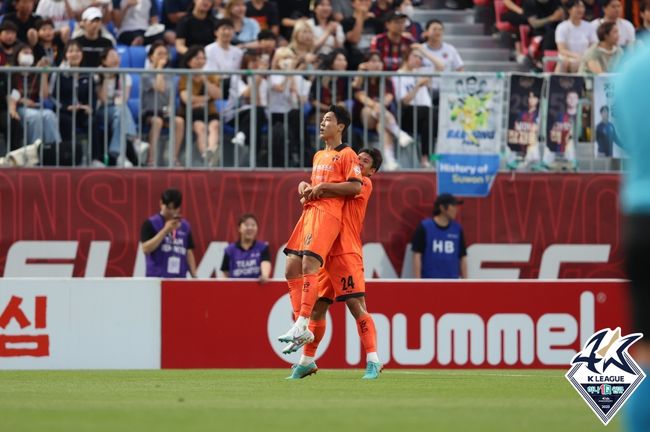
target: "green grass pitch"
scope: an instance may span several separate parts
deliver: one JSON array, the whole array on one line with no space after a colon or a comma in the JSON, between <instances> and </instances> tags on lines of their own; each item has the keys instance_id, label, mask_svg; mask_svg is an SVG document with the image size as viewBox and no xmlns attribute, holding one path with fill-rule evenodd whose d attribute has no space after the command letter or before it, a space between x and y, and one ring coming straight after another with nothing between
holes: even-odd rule
<instances>
[{"instance_id":1,"label":"green grass pitch","mask_svg":"<svg viewBox=\"0 0 650 432\"><path fill-rule=\"evenodd\" d=\"M606 429L564 378L563 371L498 370L386 370L378 381L361 381L362 370L320 370L317 374L298 381L285 381L289 368L268 370L175 370L153 371L0 371L0 432L145 431L325 431L329 432L360 431L436 431L555 432L620 431L620 412Z\"/></svg>"}]
</instances>

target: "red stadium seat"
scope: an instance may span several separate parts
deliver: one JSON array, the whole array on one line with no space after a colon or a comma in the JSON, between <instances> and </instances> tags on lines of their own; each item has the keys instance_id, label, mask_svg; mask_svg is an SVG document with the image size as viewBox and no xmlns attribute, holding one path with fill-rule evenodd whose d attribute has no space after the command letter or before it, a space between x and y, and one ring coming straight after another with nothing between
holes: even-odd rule
<instances>
[{"instance_id":1,"label":"red stadium seat","mask_svg":"<svg viewBox=\"0 0 650 432\"><path fill-rule=\"evenodd\" d=\"M526 25L520 25L519 28L520 39L521 45L521 50L523 55L528 55L528 48L530 44L530 27Z\"/></svg>"},{"instance_id":2,"label":"red stadium seat","mask_svg":"<svg viewBox=\"0 0 650 432\"><path fill-rule=\"evenodd\" d=\"M496 27L499 31L504 32L513 33L516 31L514 27L511 23L502 21L501 16L508 10L504 4L503 0L494 0L494 6L496 22Z\"/></svg>"},{"instance_id":3,"label":"red stadium seat","mask_svg":"<svg viewBox=\"0 0 650 432\"><path fill-rule=\"evenodd\" d=\"M543 59L544 69L545 72L554 72L557 65L557 59L559 55L559 52L554 50L546 50L543 55Z\"/></svg>"},{"instance_id":4,"label":"red stadium seat","mask_svg":"<svg viewBox=\"0 0 650 432\"><path fill-rule=\"evenodd\" d=\"M489 5L491 0L473 0L474 5L477 6L487 6ZM498 0L494 0L496 1Z\"/></svg>"}]
</instances>

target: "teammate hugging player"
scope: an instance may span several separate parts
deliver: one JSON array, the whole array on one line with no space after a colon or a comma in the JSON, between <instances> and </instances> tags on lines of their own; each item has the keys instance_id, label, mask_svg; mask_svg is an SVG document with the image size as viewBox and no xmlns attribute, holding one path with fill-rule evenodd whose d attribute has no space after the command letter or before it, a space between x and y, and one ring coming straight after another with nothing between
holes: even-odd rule
<instances>
[{"instance_id":1,"label":"teammate hugging player","mask_svg":"<svg viewBox=\"0 0 650 432\"><path fill-rule=\"evenodd\" d=\"M376 379L383 368L377 355L375 326L371 315L367 311L365 303L365 283L362 252L361 231L365 217L367 206L373 187L370 177L379 170L383 159L378 149L363 149L358 153L363 177L362 191L357 195L347 199L343 208L342 224L339 236L334 244L324 267L319 274L319 298L312 312L309 328L314 334L314 340L306 345L300 360L289 379L299 379L315 373L318 369L314 361L317 348L324 335L326 326L326 313L333 300L344 301L355 319L359 336L366 352L367 362L366 372L362 379ZM298 350L304 343L293 342L283 352L287 354Z\"/></svg>"},{"instance_id":2,"label":"teammate hugging player","mask_svg":"<svg viewBox=\"0 0 650 432\"><path fill-rule=\"evenodd\" d=\"M347 145L342 143L342 137L351 121L349 112L340 106L332 105L325 114L320 124L320 137L325 143L325 149L315 153L310 185L302 182L298 192L305 201L302 213L284 250L287 256L285 274L288 284L295 322L289 330L278 338L281 342L296 343L308 343L314 340L314 335L309 329L310 316L318 297L318 273L339 234L345 197L358 195L362 188L362 177L357 154Z\"/></svg>"}]
</instances>

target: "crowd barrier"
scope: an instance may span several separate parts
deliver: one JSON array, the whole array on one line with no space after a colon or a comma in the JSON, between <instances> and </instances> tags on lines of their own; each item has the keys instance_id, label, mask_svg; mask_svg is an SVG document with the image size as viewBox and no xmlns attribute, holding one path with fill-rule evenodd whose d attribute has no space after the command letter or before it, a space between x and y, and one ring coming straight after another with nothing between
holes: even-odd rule
<instances>
[{"instance_id":1,"label":"crowd barrier","mask_svg":"<svg viewBox=\"0 0 650 432\"><path fill-rule=\"evenodd\" d=\"M490 137L490 151L504 155L502 169L515 168L525 161L530 169L553 169L551 158L568 156L570 168L585 171L620 170L620 148L612 142L597 142L597 117L591 105L611 104L612 89L608 86L606 98L594 91L596 79L588 76L534 75L510 73L472 73L426 74L415 72L366 72L257 70L220 71L219 98L194 105L190 94L186 104L180 103L179 82L190 82L195 77L216 74L198 70L135 68L105 69L42 69L4 67L0 76L3 99L24 97L16 88L29 88L32 78L47 75L50 85L48 98L35 101L29 120L12 118L4 100L0 106L0 121L5 151L19 151L4 162L20 165L35 164L85 166L138 164L159 167L307 167L319 145L319 122L327 106L332 103L345 105L353 114L353 122L344 139L357 148L369 145L387 149L382 145L395 134L392 122L415 139L413 143L401 148L395 135L395 158L404 170L434 165L435 157L450 139L462 137L464 145L477 145L481 138ZM381 104L380 111L364 118L354 92L361 90L383 102L391 89L403 96L423 77L431 80L408 105L397 96L392 104ZM125 89L131 81L130 94L118 94L115 105L100 105L95 91L109 74L115 74L118 88ZM69 111L62 103L81 103L75 96L61 95L61 77L69 77L73 89L86 86L91 114L78 110ZM145 81L164 76L172 90L167 96L154 98L151 106L143 108ZM272 77L289 77L301 85L294 90L272 91ZM265 85L251 85L249 98L228 97L240 91L242 84L254 81L259 76ZM217 130L193 129L196 121L209 124L216 114L220 116ZM160 139L152 135L151 112L160 117ZM577 106L568 109L563 99L572 91L578 91ZM44 132L53 126L59 127L62 141L56 142ZM533 114L526 105L531 93L537 100ZM146 150L140 143L154 140L147 150L156 154L150 161ZM580 110L562 121L562 115L572 108ZM359 77L362 83L357 89L351 88L354 77ZM218 144L210 148L210 137L214 132ZM40 146L29 147L37 138L43 141ZM198 141L206 142L206 148L198 149Z\"/></svg>"}]
</instances>

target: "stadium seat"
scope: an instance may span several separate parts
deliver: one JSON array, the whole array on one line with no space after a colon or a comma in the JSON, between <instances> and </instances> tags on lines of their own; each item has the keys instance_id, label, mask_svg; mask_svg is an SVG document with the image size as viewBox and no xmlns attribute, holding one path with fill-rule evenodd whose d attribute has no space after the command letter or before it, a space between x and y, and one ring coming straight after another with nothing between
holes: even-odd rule
<instances>
[{"instance_id":1,"label":"stadium seat","mask_svg":"<svg viewBox=\"0 0 650 432\"><path fill-rule=\"evenodd\" d=\"M518 30L519 30L521 49L523 55L528 55L528 48L530 44L530 27L526 25L520 25Z\"/></svg>"},{"instance_id":2,"label":"stadium seat","mask_svg":"<svg viewBox=\"0 0 650 432\"><path fill-rule=\"evenodd\" d=\"M130 57L128 51L128 46L124 45L117 45L116 48L117 53L120 55L120 67L123 68L127 68L131 67L130 64Z\"/></svg>"},{"instance_id":3,"label":"stadium seat","mask_svg":"<svg viewBox=\"0 0 650 432\"><path fill-rule=\"evenodd\" d=\"M557 65L557 59L559 55L559 51L549 50L545 50L543 56L544 72L554 72Z\"/></svg>"},{"instance_id":4,"label":"stadium seat","mask_svg":"<svg viewBox=\"0 0 650 432\"><path fill-rule=\"evenodd\" d=\"M479 7L482 6L487 6L489 5L491 0L473 0L474 5Z\"/></svg>"},{"instance_id":5,"label":"stadium seat","mask_svg":"<svg viewBox=\"0 0 650 432\"><path fill-rule=\"evenodd\" d=\"M130 67L135 68L144 68L147 56L146 52L146 48L143 46L128 46L128 51L130 58Z\"/></svg>"},{"instance_id":6,"label":"stadium seat","mask_svg":"<svg viewBox=\"0 0 650 432\"><path fill-rule=\"evenodd\" d=\"M516 30L512 24L506 21L502 21L501 17L507 10L503 0L494 0L494 6L496 22L495 26L500 32L514 33Z\"/></svg>"}]
</instances>

